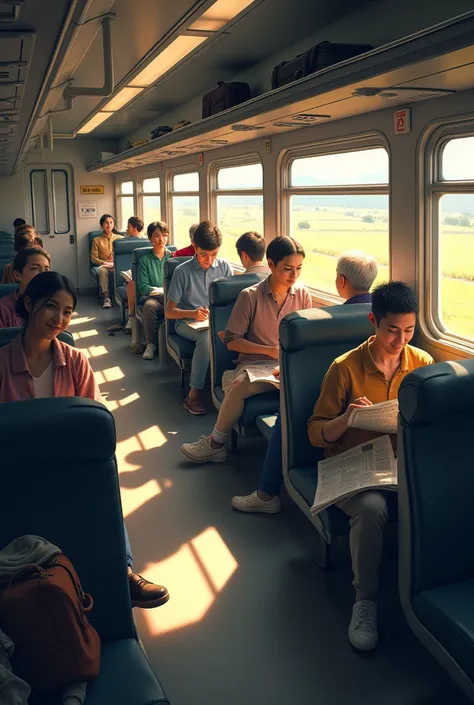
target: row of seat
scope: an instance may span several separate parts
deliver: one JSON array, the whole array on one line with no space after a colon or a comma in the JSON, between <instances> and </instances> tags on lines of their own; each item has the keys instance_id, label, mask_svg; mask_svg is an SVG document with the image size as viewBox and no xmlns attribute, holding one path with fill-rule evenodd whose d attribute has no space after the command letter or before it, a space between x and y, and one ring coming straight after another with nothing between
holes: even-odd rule
<instances>
[{"instance_id":1,"label":"row of seat","mask_svg":"<svg viewBox=\"0 0 474 705\"><path fill-rule=\"evenodd\" d=\"M13 235L5 231L0 231L0 278L1 278L4 266L13 260L14 254L14 242Z\"/></svg>"}]
</instances>

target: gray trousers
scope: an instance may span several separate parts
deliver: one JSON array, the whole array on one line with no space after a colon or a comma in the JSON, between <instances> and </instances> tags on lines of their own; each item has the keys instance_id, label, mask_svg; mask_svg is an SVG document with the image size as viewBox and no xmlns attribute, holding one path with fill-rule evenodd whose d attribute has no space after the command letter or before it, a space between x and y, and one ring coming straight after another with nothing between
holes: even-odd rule
<instances>
[{"instance_id":1,"label":"gray trousers","mask_svg":"<svg viewBox=\"0 0 474 705\"><path fill-rule=\"evenodd\" d=\"M383 529L387 521L388 515L387 504L382 492L367 490L336 504L350 519L350 546L354 579L353 583L358 600L375 600L378 589L378 573L382 551L383 535Z\"/></svg>"},{"instance_id":2,"label":"gray trousers","mask_svg":"<svg viewBox=\"0 0 474 705\"><path fill-rule=\"evenodd\" d=\"M158 321L163 320L164 318L164 298L162 294L157 296L146 298L143 304L143 321L146 344L150 344L157 345L157 331Z\"/></svg>"}]
</instances>

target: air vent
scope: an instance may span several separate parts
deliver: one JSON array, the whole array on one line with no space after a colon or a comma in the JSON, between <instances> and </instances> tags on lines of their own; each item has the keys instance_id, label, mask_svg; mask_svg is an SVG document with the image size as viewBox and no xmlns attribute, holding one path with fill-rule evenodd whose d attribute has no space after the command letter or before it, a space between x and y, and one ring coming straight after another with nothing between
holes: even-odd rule
<instances>
[{"instance_id":1,"label":"air vent","mask_svg":"<svg viewBox=\"0 0 474 705\"><path fill-rule=\"evenodd\" d=\"M380 97L388 100L401 99L405 99L410 102L438 97L445 95L450 95L456 93L456 91L445 89L428 88L418 87L387 87L383 88L377 87L361 87L354 90L352 95L358 97Z\"/></svg>"},{"instance_id":2,"label":"air vent","mask_svg":"<svg viewBox=\"0 0 474 705\"><path fill-rule=\"evenodd\" d=\"M296 122L300 124L313 124L322 120L328 119L332 116L328 115L322 114L300 113L302 114L296 114L291 116L290 119L291 122Z\"/></svg>"},{"instance_id":3,"label":"air vent","mask_svg":"<svg viewBox=\"0 0 474 705\"><path fill-rule=\"evenodd\" d=\"M251 131L262 130L265 128L262 126L254 126L243 124L235 124L237 125L232 125L232 130L237 131L245 132L246 131Z\"/></svg>"},{"instance_id":4,"label":"air vent","mask_svg":"<svg viewBox=\"0 0 474 705\"><path fill-rule=\"evenodd\" d=\"M0 80L9 80L10 78L10 72L8 71L2 70L4 71L0 71Z\"/></svg>"},{"instance_id":5,"label":"air vent","mask_svg":"<svg viewBox=\"0 0 474 705\"><path fill-rule=\"evenodd\" d=\"M221 145L223 145L228 144L228 140L218 139L212 139L208 141L212 144Z\"/></svg>"}]
</instances>

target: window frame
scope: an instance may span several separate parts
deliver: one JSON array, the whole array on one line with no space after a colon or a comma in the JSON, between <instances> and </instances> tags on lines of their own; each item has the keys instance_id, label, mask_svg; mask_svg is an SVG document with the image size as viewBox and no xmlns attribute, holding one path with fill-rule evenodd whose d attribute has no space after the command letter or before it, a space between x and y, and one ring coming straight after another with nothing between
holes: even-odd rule
<instances>
[{"instance_id":1,"label":"window frame","mask_svg":"<svg viewBox=\"0 0 474 705\"><path fill-rule=\"evenodd\" d=\"M49 192L48 185L48 178L47 167L42 168L35 168L30 170L29 180L32 215L32 224L40 235L47 235L51 233ZM35 199L33 181L33 174L43 173L43 183L45 195L45 210L46 230L42 230L35 224L36 220L35 209Z\"/></svg>"},{"instance_id":2,"label":"window frame","mask_svg":"<svg viewBox=\"0 0 474 705\"><path fill-rule=\"evenodd\" d=\"M279 218L280 232L289 234L291 225L290 204L291 196L304 195L384 195L388 197L389 210L388 217L389 253L391 253L391 154L389 142L383 133L376 131L337 139L330 139L283 150L280 156L280 182L279 189L280 211ZM307 157L325 156L350 152L358 152L376 148L384 148L388 157L388 169L389 179L387 184L373 184L324 186L290 186L290 178L291 166L296 159ZM310 291L315 302L322 305L334 305L343 303L343 299L335 294L306 285ZM389 275L392 276L392 261L389 255Z\"/></svg>"},{"instance_id":3,"label":"window frame","mask_svg":"<svg viewBox=\"0 0 474 705\"><path fill-rule=\"evenodd\" d=\"M126 231L127 224L120 223L120 227L118 227L118 215L122 216L122 210L120 202L120 199L133 197L133 210L135 215L137 212L137 183L132 174L127 176L123 176L115 179L115 214L116 228L120 231ZM132 194L121 194L121 185L127 182L131 182L133 186L133 190Z\"/></svg>"},{"instance_id":4,"label":"window frame","mask_svg":"<svg viewBox=\"0 0 474 705\"><path fill-rule=\"evenodd\" d=\"M474 119L454 119L450 121L444 118L437 121L428 128L420 139L418 153L419 175L419 194L424 195L424 204L419 210L417 239L418 238L419 265L417 269L418 287L418 294L420 302L420 324L424 337L432 344L447 351L455 349L460 352L472 354L474 349L474 340L447 330L441 320L441 290L440 286L441 272L440 247L440 223L439 214L441 197L451 194L474 194L474 180L442 180L442 155L446 144L453 139L465 137L474 137Z\"/></svg>"},{"instance_id":5,"label":"window frame","mask_svg":"<svg viewBox=\"0 0 474 705\"><path fill-rule=\"evenodd\" d=\"M156 170L152 172L147 172L139 174L136 181L136 188L137 210L139 216L144 220L144 208L143 199L145 196L158 197L160 200L160 220L163 221L163 183L162 174ZM158 178L160 183L160 192L144 192L143 187L144 181L151 178ZM144 226L146 231L147 224L144 221Z\"/></svg>"},{"instance_id":6,"label":"window frame","mask_svg":"<svg viewBox=\"0 0 474 705\"><path fill-rule=\"evenodd\" d=\"M171 244L178 246L175 240L174 218L173 207L173 197L198 197L198 203L199 223L201 219L201 173L198 167L195 163L188 163L188 164L176 167L168 168L165 174L165 180L166 196L165 194L167 222L172 238ZM173 181L175 176L190 173L197 173L198 177L198 191L173 191Z\"/></svg>"}]
</instances>

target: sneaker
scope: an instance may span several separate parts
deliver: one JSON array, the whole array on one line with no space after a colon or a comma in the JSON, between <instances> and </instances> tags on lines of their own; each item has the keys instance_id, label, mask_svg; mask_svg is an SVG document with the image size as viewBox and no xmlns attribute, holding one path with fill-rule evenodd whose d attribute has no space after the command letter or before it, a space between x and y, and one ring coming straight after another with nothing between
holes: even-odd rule
<instances>
[{"instance_id":1,"label":"sneaker","mask_svg":"<svg viewBox=\"0 0 474 705\"><path fill-rule=\"evenodd\" d=\"M153 344L147 344L145 351L143 354L143 359L148 360L154 359L156 356L156 346Z\"/></svg>"},{"instance_id":2,"label":"sneaker","mask_svg":"<svg viewBox=\"0 0 474 705\"><path fill-rule=\"evenodd\" d=\"M353 647L362 651L372 651L377 645L378 641L377 618L377 604L373 601L367 599L354 603L352 616L348 632L349 640Z\"/></svg>"},{"instance_id":3,"label":"sneaker","mask_svg":"<svg viewBox=\"0 0 474 705\"><path fill-rule=\"evenodd\" d=\"M277 513L281 511L281 504L279 496L275 496L270 500L263 500L258 494L258 490L256 490L248 496L234 496L231 503L232 507L242 512Z\"/></svg>"},{"instance_id":4,"label":"sneaker","mask_svg":"<svg viewBox=\"0 0 474 705\"><path fill-rule=\"evenodd\" d=\"M140 574L132 573L128 575L129 581L129 587L132 607L140 607L146 609L157 607L166 603L169 599L169 593L166 587L154 584L144 578Z\"/></svg>"},{"instance_id":5,"label":"sneaker","mask_svg":"<svg viewBox=\"0 0 474 705\"><path fill-rule=\"evenodd\" d=\"M181 452L190 460L196 463L219 462L225 462L227 458L227 452L225 444L222 448L213 449L210 444L210 438L202 435L198 441L191 443L186 443L181 445Z\"/></svg>"},{"instance_id":6,"label":"sneaker","mask_svg":"<svg viewBox=\"0 0 474 705\"><path fill-rule=\"evenodd\" d=\"M110 297L106 297L104 299L103 306L104 310L106 308L111 308L112 305Z\"/></svg>"},{"instance_id":7,"label":"sneaker","mask_svg":"<svg viewBox=\"0 0 474 705\"><path fill-rule=\"evenodd\" d=\"M202 405L200 401L191 401L188 395L183 403L183 408L193 415L203 415L207 414L207 409Z\"/></svg>"},{"instance_id":8,"label":"sneaker","mask_svg":"<svg viewBox=\"0 0 474 705\"><path fill-rule=\"evenodd\" d=\"M124 328L124 332L128 334L131 334L132 332L132 324L131 317L129 317L126 324Z\"/></svg>"}]
</instances>

